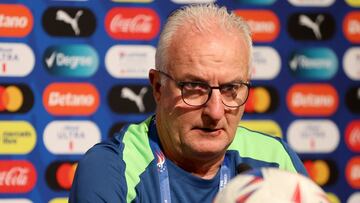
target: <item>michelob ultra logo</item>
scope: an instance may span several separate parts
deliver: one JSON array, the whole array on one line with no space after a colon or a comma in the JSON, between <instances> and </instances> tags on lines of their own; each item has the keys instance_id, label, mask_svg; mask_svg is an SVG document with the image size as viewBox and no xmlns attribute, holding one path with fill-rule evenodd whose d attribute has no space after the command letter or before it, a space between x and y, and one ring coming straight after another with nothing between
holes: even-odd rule
<instances>
[{"instance_id":1,"label":"michelob ultra logo","mask_svg":"<svg viewBox=\"0 0 360 203\"><path fill-rule=\"evenodd\" d=\"M261 132L271 136L282 137L282 131L279 125L275 121L271 120L241 120L239 124L239 126L241 126L252 130Z\"/></svg>"},{"instance_id":2,"label":"michelob ultra logo","mask_svg":"<svg viewBox=\"0 0 360 203\"><path fill-rule=\"evenodd\" d=\"M360 81L360 47L354 47L347 49L345 53L344 52L343 63L343 67L344 71L348 78L352 79L350 80Z\"/></svg>"},{"instance_id":3,"label":"michelob ultra logo","mask_svg":"<svg viewBox=\"0 0 360 203\"><path fill-rule=\"evenodd\" d=\"M269 5L273 4L276 0L237 0L235 1L239 2L243 4L256 5Z\"/></svg>"},{"instance_id":4,"label":"michelob ultra logo","mask_svg":"<svg viewBox=\"0 0 360 203\"><path fill-rule=\"evenodd\" d=\"M296 84L291 87L288 91L286 99L287 104L288 108L294 115L301 116L329 116L333 114L337 110L339 101L337 92L334 87L329 84L310 83L308 84Z\"/></svg>"},{"instance_id":5,"label":"michelob ultra logo","mask_svg":"<svg viewBox=\"0 0 360 203\"><path fill-rule=\"evenodd\" d=\"M336 0L288 0L292 5L302 7L327 7L332 5L335 1Z\"/></svg>"},{"instance_id":6,"label":"michelob ultra logo","mask_svg":"<svg viewBox=\"0 0 360 203\"><path fill-rule=\"evenodd\" d=\"M28 154L34 149L37 139L35 130L31 124L25 121L0 121L0 154Z\"/></svg>"},{"instance_id":7,"label":"michelob ultra logo","mask_svg":"<svg viewBox=\"0 0 360 203\"><path fill-rule=\"evenodd\" d=\"M25 113L29 111L32 107L34 102L34 97L32 92L30 88L27 86L23 84L0 84L0 114L19 113Z\"/></svg>"},{"instance_id":8,"label":"michelob ultra logo","mask_svg":"<svg viewBox=\"0 0 360 203\"><path fill-rule=\"evenodd\" d=\"M318 47L313 47L311 48L306 48L295 51L292 55L289 62L290 71L296 76L300 78L309 79L331 79L336 73L338 69L338 61L336 55L332 50L328 48Z\"/></svg>"},{"instance_id":9,"label":"michelob ultra logo","mask_svg":"<svg viewBox=\"0 0 360 203\"><path fill-rule=\"evenodd\" d=\"M15 193L17 194L30 192L34 187L36 183L37 179L37 173L32 163L25 160L0 160L0 194L5 193Z\"/></svg>"},{"instance_id":10,"label":"michelob ultra logo","mask_svg":"<svg viewBox=\"0 0 360 203\"><path fill-rule=\"evenodd\" d=\"M46 49L44 56L44 62L45 66L49 73L57 76L78 77L89 77L93 75L96 71L99 65L99 61L98 56L94 48L88 45L74 45L66 45L52 46Z\"/></svg>"},{"instance_id":11,"label":"michelob ultra logo","mask_svg":"<svg viewBox=\"0 0 360 203\"><path fill-rule=\"evenodd\" d=\"M1 200L0 198L0 203L33 203L31 200L22 198L12 198L6 199L2 198Z\"/></svg>"},{"instance_id":12,"label":"michelob ultra logo","mask_svg":"<svg viewBox=\"0 0 360 203\"><path fill-rule=\"evenodd\" d=\"M356 43L360 43L360 11L354 11L347 13L348 14L344 17L343 24L343 31L346 38L348 40L351 42Z\"/></svg>"},{"instance_id":13,"label":"michelob ultra logo","mask_svg":"<svg viewBox=\"0 0 360 203\"><path fill-rule=\"evenodd\" d=\"M269 42L274 41L277 37L280 31L280 23L278 18L275 13L269 10L262 10L258 9L260 10L235 10L235 13L245 19L250 27L250 29L252 33L252 38L254 42Z\"/></svg>"},{"instance_id":14,"label":"michelob ultra logo","mask_svg":"<svg viewBox=\"0 0 360 203\"><path fill-rule=\"evenodd\" d=\"M21 4L0 4L0 37L24 37L30 33L33 27L33 18L32 14L28 8Z\"/></svg>"},{"instance_id":15,"label":"michelob ultra logo","mask_svg":"<svg viewBox=\"0 0 360 203\"><path fill-rule=\"evenodd\" d=\"M253 46L253 51L252 60L251 79L256 80L269 80L273 79L279 74L281 65L281 59L278 53L274 48L265 46L255 46L254 48Z\"/></svg>"},{"instance_id":16,"label":"michelob ultra logo","mask_svg":"<svg viewBox=\"0 0 360 203\"><path fill-rule=\"evenodd\" d=\"M0 43L0 77L23 77L29 75L33 69L35 64L35 56L32 50L28 45L21 43Z\"/></svg>"},{"instance_id":17,"label":"michelob ultra logo","mask_svg":"<svg viewBox=\"0 0 360 203\"><path fill-rule=\"evenodd\" d=\"M96 88L92 84L88 83L53 83L47 86L43 94L43 103L45 108L50 114L63 116L68 115L90 115L94 113L97 109L99 105L99 94Z\"/></svg>"}]
</instances>

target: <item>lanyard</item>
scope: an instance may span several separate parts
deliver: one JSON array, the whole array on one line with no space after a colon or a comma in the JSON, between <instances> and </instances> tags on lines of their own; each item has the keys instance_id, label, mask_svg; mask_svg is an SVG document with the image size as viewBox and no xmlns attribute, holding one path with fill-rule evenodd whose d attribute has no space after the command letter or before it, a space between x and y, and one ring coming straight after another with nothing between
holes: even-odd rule
<instances>
[{"instance_id":1,"label":"lanyard","mask_svg":"<svg viewBox=\"0 0 360 203\"><path fill-rule=\"evenodd\" d=\"M166 163L166 158L156 141L150 139L150 146L154 156L157 162L157 169L160 187L161 199L161 203L171 203L170 189L169 180L168 169ZM219 192L223 189L230 179L231 173L230 174L229 163L229 159L226 155L220 169L220 173ZM156 131L156 129L154 120L153 118L150 124L149 128L149 132L152 136Z\"/></svg>"}]
</instances>

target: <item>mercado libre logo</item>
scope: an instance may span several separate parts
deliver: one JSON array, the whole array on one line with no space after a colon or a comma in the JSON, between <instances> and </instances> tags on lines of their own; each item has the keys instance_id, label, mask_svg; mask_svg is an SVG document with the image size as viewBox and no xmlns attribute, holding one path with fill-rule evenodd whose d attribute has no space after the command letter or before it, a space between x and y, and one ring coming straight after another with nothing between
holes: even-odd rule
<instances>
[{"instance_id":1,"label":"mercado libre logo","mask_svg":"<svg viewBox=\"0 0 360 203\"><path fill-rule=\"evenodd\" d=\"M9 193L20 194L29 192L33 189L36 184L37 178L37 173L33 164L25 160L0 160L0 194Z\"/></svg>"},{"instance_id":2,"label":"mercado libre logo","mask_svg":"<svg viewBox=\"0 0 360 203\"><path fill-rule=\"evenodd\" d=\"M29 75L33 69L35 64L35 56L31 48L27 45L23 43L0 43L0 77L23 77Z\"/></svg>"},{"instance_id":3,"label":"mercado libre logo","mask_svg":"<svg viewBox=\"0 0 360 203\"><path fill-rule=\"evenodd\" d=\"M43 61L47 71L52 75L70 77L89 77L93 75L97 71L99 64L99 59L95 49L89 45L79 45L73 44L71 45L66 45L52 46L47 48L44 55Z\"/></svg>"},{"instance_id":4,"label":"mercado libre logo","mask_svg":"<svg viewBox=\"0 0 360 203\"><path fill-rule=\"evenodd\" d=\"M348 14L344 17L343 24L343 30L345 38L349 41L355 43L360 43L360 11L354 11L347 13Z\"/></svg>"},{"instance_id":5,"label":"mercado libre logo","mask_svg":"<svg viewBox=\"0 0 360 203\"><path fill-rule=\"evenodd\" d=\"M310 83L304 84L299 83L291 86L287 93L286 101L288 108L294 115L301 116L329 116L335 113L338 107L339 103L338 93L334 87L329 84L314 83Z\"/></svg>"},{"instance_id":6,"label":"mercado libre logo","mask_svg":"<svg viewBox=\"0 0 360 203\"><path fill-rule=\"evenodd\" d=\"M93 114L97 109L99 105L100 101L99 94L95 86L89 83L52 83L45 88L43 95L43 104L45 108L50 114L59 116L74 115L87 116Z\"/></svg>"},{"instance_id":7,"label":"mercado libre logo","mask_svg":"<svg viewBox=\"0 0 360 203\"><path fill-rule=\"evenodd\" d=\"M28 35L31 31L33 27L33 17L31 12L28 8L21 4L0 4L0 37L24 37Z\"/></svg>"},{"instance_id":8,"label":"mercado libre logo","mask_svg":"<svg viewBox=\"0 0 360 203\"><path fill-rule=\"evenodd\" d=\"M55 191L67 191L71 188L76 169L77 165L77 163L72 161L57 161L53 162L47 167L45 176L48 186Z\"/></svg>"},{"instance_id":9,"label":"mercado libre logo","mask_svg":"<svg viewBox=\"0 0 360 203\"><path fill-rule=\"evenodd\" d=\"M289 65L291 73L297 77L304 79L313 79L324 80L333 78L336 73L338 69L338 62L336 54L330 49L321 47L314 47L310 48L306 48L294 51L289 61Z\"/></svg>"},{"instance_id":10,"label":"mercado libre logo","mask_svg":"<svg viewBox=\"0 0 360 203\"><path fill-rule=\"evenodd\" d=\"M251 88L249 93L249 97L245 105L245 112L250 113L270 113L275 111L277 107L279 102L279 98L278 93L277 93L275 88L268 86L256 86Z\"/></svg>"},{"instance_id":11,"label":"mercado libre logo","mask_svg":"<svg viewBox=\"0 0 360 203\"><path fill-rule=\"evenodd\" d=\"M303 162L307 172L308 172L310 178L319 185L322 186L326 186L334 184L337 181L339 172L337 168L336 162L332 160L302 160L302 163Z\"/></svg>"},{"instance_id":12,"label":"mercado libre logo","mask_svg":"<svg viewBox=\"0 0 360 203\"><path fill-rule=\"evenodd\" d=\"M104 25L105 25L105 29L109 36L115 39L124 40L151 40L155 38L158 34L160 29L160 19L157 13L153 10L149 8L133 8L115 7L109 11L106 15Z\"/></svg>"},{"instance_id":13,"label":"mercado libre logo","mask_svg":"<svg viewBox=\"0 0 360 203\"><path fill-rule=\"evenodd\" d=\"M82 37L86 37L92 35L96 28L96 19L94 15L90 10L86 8L66 7L49 7L44 13L42 17L42 22L44 29L49 35L54 36Z\"/></svg>"},{"instance_id":14,"label":"mercado libre logo","mask_svg":"<svg viewBox=\"0 0 360 203\"><path fill-rule=\"evenodd\" d=\"M27 112L31 109L34 103L34 97L32 92L30 88L24 84L0 84L0 114L26 113Z\"/></svg>"},{"instance_id":15,"label":"mercado libre logo","mask_svg":"<svg viewBox=\"0 0 360 203\"><path fill-rule=\"evenodd\" d=\"M275 40L278 36L280 31L280 22L276 14L273 12L269 10L262 10L258 9L260 10L235 10L234 12L238 15L244 18L250 27L250 29L252 33L252 38L254 42L271 42Z\"/></svg>"}]
</instances>

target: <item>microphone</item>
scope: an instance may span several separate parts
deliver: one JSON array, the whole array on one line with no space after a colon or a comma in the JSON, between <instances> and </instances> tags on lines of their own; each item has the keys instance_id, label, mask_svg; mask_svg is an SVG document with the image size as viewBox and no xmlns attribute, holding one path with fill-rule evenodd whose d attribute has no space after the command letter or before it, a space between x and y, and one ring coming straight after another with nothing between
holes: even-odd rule
<instances>
[{"instance_id":1,"label":"microphone","mask_svg":"<svg viewBox=\"0 0 360 203\"><path fill-rule=\"evenodd\" d=\"M237 165L236 169L236 173L237 175L252 169L252 168L249 164L243 163L239 163L241 164Z\"/></svg>"}]
</instances>

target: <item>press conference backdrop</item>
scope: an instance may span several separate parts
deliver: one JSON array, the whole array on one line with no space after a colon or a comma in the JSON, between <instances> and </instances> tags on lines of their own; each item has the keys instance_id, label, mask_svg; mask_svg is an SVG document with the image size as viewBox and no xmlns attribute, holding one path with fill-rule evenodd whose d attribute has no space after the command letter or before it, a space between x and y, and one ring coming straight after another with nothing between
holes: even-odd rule
<instances>
[{"instance_id":1,"label":"press conference backdrop","mask_svg":"<svg viewBox=\"0 0 360 203\"><path fill-rule=\"evenodd\" d=\"M89 147L109 137L127 123L141 121L153 113L155 107L147 77L148 70L154 67L154 54L160 30L171 11L185 4L193 2L210 2L210 0L54 0L1 0L0 7L0 202L34 203L45 202L57 203L66 202L77 162ZM253 85L244 118L240 125L284 138L303 160L311 178L324 188L334 202L360 202L360 44L360 0L223 0L217 2L244 17L252 28L255 48L253 54Z\"/></svg>"}]
</instances>

